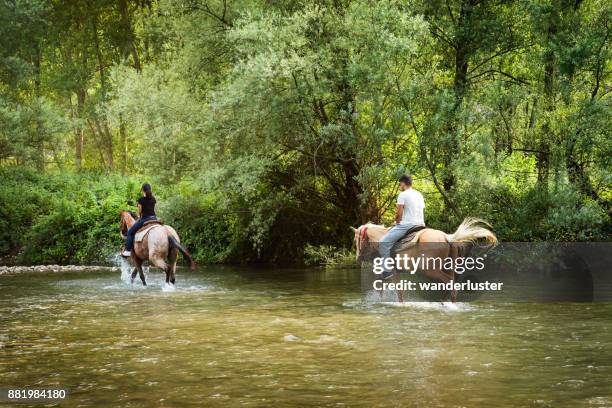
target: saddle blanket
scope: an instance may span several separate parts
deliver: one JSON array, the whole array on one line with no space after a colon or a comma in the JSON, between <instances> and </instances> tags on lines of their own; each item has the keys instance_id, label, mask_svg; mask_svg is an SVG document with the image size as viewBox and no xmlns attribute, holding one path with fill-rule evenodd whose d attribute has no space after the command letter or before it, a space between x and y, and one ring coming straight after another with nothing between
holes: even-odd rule
<instances>
[{"instance_id":1,"label":"saddle blanket","mask_svg":"<svg viewBox=\"0 0 612 408\"><path fill-rule=\"evenodd\" d=\"M409 230L403 238L396 242L392 248L391 253L393 256L399 252L411 246L416 245L411 241L413 241L417 233L422 230L428 228L424 226L416 226Z\"/></svg>"},{"instance_id":2,"label":"saddle blanket","mask_svg":"<svg viewBox=\"0 0 612 408\"><path fill-rule=\"evenodd\" d=\"M145 226L139 230L138 231L135 235L135 242L142 242L143 240L150 231L155 228L164 226L159 223L154 223L152 224L145 224Z\"/></svg>"}]
</instances>

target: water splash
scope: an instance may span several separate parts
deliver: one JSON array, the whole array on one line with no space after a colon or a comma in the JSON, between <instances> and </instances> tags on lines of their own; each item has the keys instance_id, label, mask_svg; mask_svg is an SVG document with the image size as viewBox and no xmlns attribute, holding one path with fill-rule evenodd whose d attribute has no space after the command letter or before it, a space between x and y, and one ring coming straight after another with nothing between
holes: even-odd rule
<instances>
[{"instance_id":1,"label":"water splash","mask_svg":"<svg viewBox=\"0 0 612 408\"><path fill-rule=\"evenodd\" d=\"M162 292L174 292L176 289L175 285L170 283L166 283L165 281L161 283Z\"/></svg>"},{"instance_id":2,"label":"water splash","mask_svg":"<svg viewBox=\"0 0 612 408\"><path fill-rule=\"evenodd\" d=\"M283 339L285 342L292 342L301 340L296 336L291 334L288 334L284 336Z\"/></svg>"},{"instance_id":3,"label":"water splash","mask_svg":"<svg viewBox=\"0 0 612 408\"><path fill-rule=\"evenodd\" d=\"M142 286L140 278L137 276L132 285L131 276L134 266L130 263L128 259L123 257L119 254L115 254L108 258L109 262L121 270L121 281L134 289ZM165 282L165 275L162 270L157 270L155 273L149 274L150 266L146 265L142 267L148 287L161 288L161 292L173 292L177 290L177 286ZM206 291L211 289L208 285L190 285L192 286L182 287L179 291ZM110 285L105 288L112 289L116 289L116 285Z\"/></svg>"},{"instance_id":4,"label":"water splash","mask_svg":"<svg viewBox=\"0 0 612 408\"><path fill-rule=\"evenodd\" d=\"M366 293L362 301L363 304L372 306L373 305L379 305L403 308L410 308L422 310L455 311L469 311L473 309L471 305L461 302L457 303L447 302L409 301L400 302L395 291L383 291L381 295L380 291L371 290Z\"/></svg>"},{"instance_id":5,"label":"water splash","mask_svg":"<svg viewBox=\"0 0 612 408\"><path fill-rule=\"evenodd\" d=\"M398 301L397 291L386 290L382 291L370 290L365 293L364 300L367 303L372 304L386 302L390 303Z\"/></svg>"},{"instance_id":6,"label":"water splash","mask_svg":"<svg viewBox=\"0 0 612 408\"><path fill-rule=\"evenodd\" d=\"M126 258L117 253L109 257L109 261L120 269L121 273L121 280L129 285L131 282L131 274L133 267Z\"/></svg>"},{"instance_id":7,"label":"water splash","mask_svg":"<svg viewBox=\"0 0 612 408\"><path fill-rule=\"evenodd\" d=\"M473 310L473 307L465 303L439 302L381 302L382 305L394 307L401 307L425 310L449 311L454 312L468 311Z\"/></svg>"}]
</instances>

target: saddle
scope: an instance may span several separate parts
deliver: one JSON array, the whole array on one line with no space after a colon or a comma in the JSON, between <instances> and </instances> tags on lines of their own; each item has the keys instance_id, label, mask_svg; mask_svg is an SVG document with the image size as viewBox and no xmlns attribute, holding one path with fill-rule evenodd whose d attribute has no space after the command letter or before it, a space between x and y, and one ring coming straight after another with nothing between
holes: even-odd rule
<instances>
[{"instance_id":1,"label":"saddle","mask_svg":"<svg viewBox=\"0 0 612 408\"><path fill-rule=\"evenodd\" d=\"M150 220L146 221L143 225L143 228L147 226L147 225L151 225L156 224L162 225L164 224L162 220L158 219L154 219L156 220Z\"/></svg>"},{"instance_id":2,"label":"saddle","mask_svg":"<svg viewBox=\"0 0 612 408\"><path fill-rule=\"evenodd\" d=\"M135 237L135 242L142 242L148 233L153 229L160 226L163 226L163 222L160 220L149 220L144 223L142 228L141 228L136 232Z\"/></svg>"},{"instance_id":3,"label":"saddle","mask_svg":"<svg viewBox=\"0 0 612 408\"><path fill-rule=\"evenodd\" d=\"M413 241L417 233L422 230L428 228L425 226L415 226L406 232L403 238L402 238L394 244L391 250L391 255L393 256L407 247L414 245Z\"/></svg>"}]
</instances>

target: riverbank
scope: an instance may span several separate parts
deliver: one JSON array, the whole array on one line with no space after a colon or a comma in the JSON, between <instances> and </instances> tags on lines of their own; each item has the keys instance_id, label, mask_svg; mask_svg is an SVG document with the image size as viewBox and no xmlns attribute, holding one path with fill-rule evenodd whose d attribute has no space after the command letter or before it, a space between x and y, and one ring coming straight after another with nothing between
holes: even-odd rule
<instances>
[{"instance_id":1,"label":"riverbank","mask_svg":"<svg viewBox=\"0 0 612 408\"><path fill-rule=\"evenodd\" d=\"M70 272L83 272L100 271L104 272L115 271L119 271L121 268L114 266L82 265L36 265L34 266L0 266L0 275L6 275L26 273L46 272L44 273L53 272L57 272L61 273Z\"/></svg>"}]
</instances>

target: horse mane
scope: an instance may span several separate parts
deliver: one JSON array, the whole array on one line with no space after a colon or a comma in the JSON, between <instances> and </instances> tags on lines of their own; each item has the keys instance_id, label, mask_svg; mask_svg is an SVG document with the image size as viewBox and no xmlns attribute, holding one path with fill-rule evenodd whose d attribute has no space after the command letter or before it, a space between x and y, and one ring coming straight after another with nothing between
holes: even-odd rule
<instances>
[{"instance_id":1,"label":"horse mane","mask_svg":"<svg viewBox=\"0 0 612 408\"><path fill-rule=\"evenodd\" d=\"M369 221L360 227L373 227L386 228L385 225L380 224L376 224L370 221Z\"/></svg>"},{"instance_id":2,"label":"horse mane","mask_svg":"<svg viewBox=\"0 0 612 408\"><path fill-rule=\"evenodd\" d=\"M127 211L132 217L133 218L136 220L140 217L133 211Z\"/></svg>"}]
</instances>

